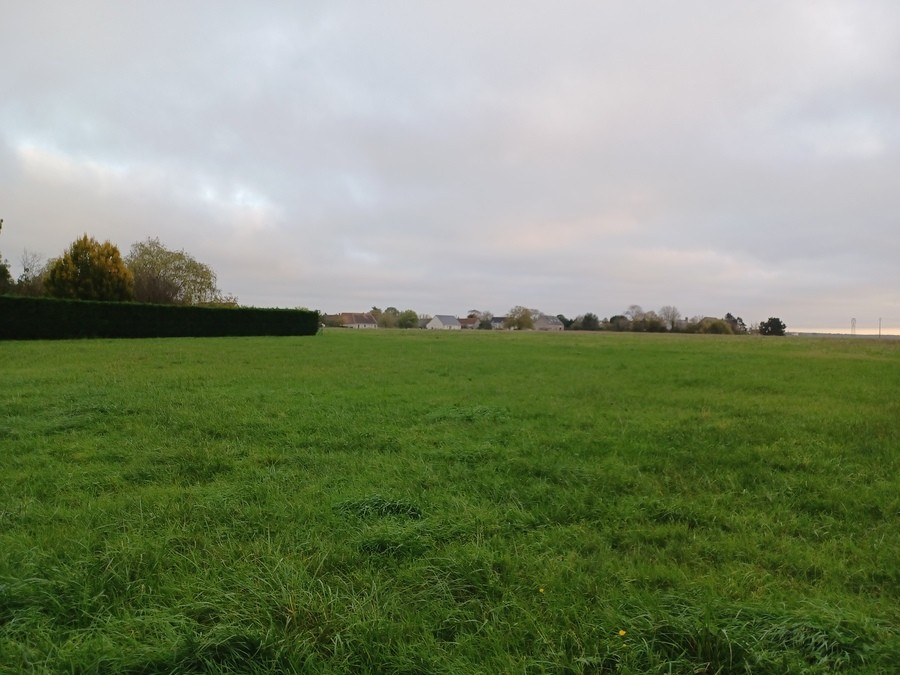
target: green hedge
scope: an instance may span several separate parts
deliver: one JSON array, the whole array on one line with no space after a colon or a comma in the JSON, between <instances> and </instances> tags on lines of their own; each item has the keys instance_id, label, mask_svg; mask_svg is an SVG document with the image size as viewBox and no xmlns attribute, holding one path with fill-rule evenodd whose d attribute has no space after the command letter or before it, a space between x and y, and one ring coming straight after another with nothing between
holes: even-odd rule
<instances>
[{"instance_id":1,"label":"green hedge","mask_svg":"<svg viewBox=\"0 0 900 675\"><path fill-rule=\"evenodd\" d=\"M319 319L317 312L302 310L243 308L221 308L117 302L103 302L7 296L0 296L0 339L142 338L159 337L197 337L287 335L313 335L318 331Z\"/></svg>"}]
</instances>

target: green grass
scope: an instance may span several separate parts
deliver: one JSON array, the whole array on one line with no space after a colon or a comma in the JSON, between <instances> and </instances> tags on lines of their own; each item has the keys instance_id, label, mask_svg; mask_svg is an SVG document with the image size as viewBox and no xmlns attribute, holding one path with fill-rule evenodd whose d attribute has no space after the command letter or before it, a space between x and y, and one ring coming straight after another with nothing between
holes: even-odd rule
<instances>
[{"instance_id":1,"label":"green grass","mask_svg":"<svg viewBox=\"0 0 900 675\"><path fill-rule=\"evenodd\" d=\"M0 672L27 672L744 673L893 672L900 660L900 396L900 343L884 341L587 334L360 332L333 330L317 337L0 343Z\"/></svg>"}]
</instances>

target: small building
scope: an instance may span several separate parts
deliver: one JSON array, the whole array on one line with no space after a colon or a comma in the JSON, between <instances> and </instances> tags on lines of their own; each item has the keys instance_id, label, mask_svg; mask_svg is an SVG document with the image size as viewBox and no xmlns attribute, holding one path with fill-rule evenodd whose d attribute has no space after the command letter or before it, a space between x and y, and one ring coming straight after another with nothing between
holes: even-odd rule
<instances>
[{"instance_id":1,"label":"small building","mask_svg":"<svg viewBox=\"0 0 900 675\"><path fill-rule=\"evenodd\" d=\"M473 329L477 329L479 326L479 319L476 317L468 317L464 318L459 318L458 321L460 325L462 330Z\"/></svg>"},{"instance_id":2,"label":"small building","mask_svg":"<svg viewBox=\"0 0 900 675\"><path fill-rule=\"evenodd\" d=\"M558 317L542 314L540 314L533 319L533 326L534 330L547 331L564 331L564 325Z\"/></svg>"},{"instance_id":3,"label":"small building","mask_svg":"<svg viewBox=\"0 0 900 675\"><path fill-rule=\"evenodd\" d=\"M501 330L505 329L505 323L508 317L502 316L503 317L494 316L491 320L491 329L496 330Z\"/></svg>"},{"instance_id":4,"label":"small building","mask_svg":"<svg viewBox=\"0 0 900 675\"><path fill-rule=\"evenodd\" d=\"M459 321L456 317L448 315L436 315L427 323L426 328L430 330L461 330L461 325Z\"/></svg>"},{"instance_id":5,"label":"small building","mask_svg":"<svg viewBox=\"0 0 900 675\"><path fill-rule=\"evenodd\" d=\"M377 321L371 313L340 313L341 322L341 326L345 328L360 329L376 329L378 325Z\"/></svg>"}]
</instances>

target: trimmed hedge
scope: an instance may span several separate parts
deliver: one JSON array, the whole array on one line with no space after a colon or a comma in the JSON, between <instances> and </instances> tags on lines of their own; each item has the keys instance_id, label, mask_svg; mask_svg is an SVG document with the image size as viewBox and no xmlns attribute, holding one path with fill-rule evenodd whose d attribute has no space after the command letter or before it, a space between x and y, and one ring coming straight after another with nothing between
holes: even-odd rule
<instances>
[{"instance_id":1,"label":"trimmed hedge","mask_svg":"<svg viewBox=\"0 0 900 675\"><path fill-rule=\"evenodd\" d=\"M105 338L260 336L267 335L292 336L317 334L319 319L317 312L302 310L243 308L219 308L122 302L98 302L62 299L0 296L0 340Z\"/></svg>"}]
</instances>

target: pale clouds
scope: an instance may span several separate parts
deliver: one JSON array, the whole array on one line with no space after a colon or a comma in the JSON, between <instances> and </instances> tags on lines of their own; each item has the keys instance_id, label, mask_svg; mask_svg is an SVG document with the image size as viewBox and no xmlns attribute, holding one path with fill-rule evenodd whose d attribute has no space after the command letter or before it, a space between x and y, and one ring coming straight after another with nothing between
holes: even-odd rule
<instances>
[{"instance_id":1,"label":"pale clouds","mask_svg":"<svg viewBox=\"0 0 900 675\"><path fill-rule=\"evenodd\" d=\"M896 237L900 197L900 8L894 2L734 2L716 2L301 3L261 2L235 9L218 3L9 2L0 12L0 217L6 219L0 249L14 263L23 248L54 256L84 231L126 247L152 235L213 265L224 288L253 304L359 311L377 303L450 314L476 307L502 312L517 303L553 312L613 314L636 302L649 309L672 303L686 313L742 315L749 322L780 314L791 327L841 326L852 317L888 317L900 331L900 237Z\"/></svg>"}]
</instances>

